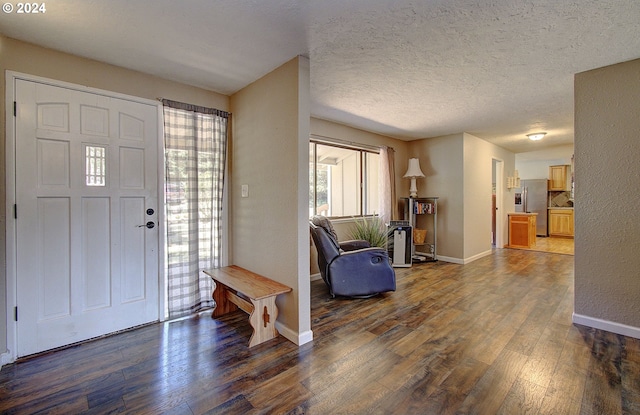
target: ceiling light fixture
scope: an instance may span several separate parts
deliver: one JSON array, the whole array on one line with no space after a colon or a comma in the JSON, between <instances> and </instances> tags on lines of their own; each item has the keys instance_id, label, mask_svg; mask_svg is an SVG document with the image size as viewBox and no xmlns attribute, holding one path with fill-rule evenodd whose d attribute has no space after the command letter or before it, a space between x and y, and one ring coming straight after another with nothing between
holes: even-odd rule
<instances>
[{"instance_id":1,"label":"ceiling light fixture","mask_svg":"<svg viewBox=\"0 0 640 415\"><path fill-rule=\"evenodd\" d=\"M542 139L546 134L547 133L543 132L541 133L537 133L527 134L527 136L530 140L537 141Z\"/></svg>"}]
</instances>

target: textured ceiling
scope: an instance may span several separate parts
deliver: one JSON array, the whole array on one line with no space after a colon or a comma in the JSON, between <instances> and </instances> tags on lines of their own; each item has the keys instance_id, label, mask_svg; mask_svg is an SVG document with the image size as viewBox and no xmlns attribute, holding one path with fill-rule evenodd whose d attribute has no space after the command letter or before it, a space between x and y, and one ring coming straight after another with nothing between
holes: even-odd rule
<instances>
[{"instance_id":1,"label":"textured ceiling","mask_svg":"<svg viewBox=\"0 0 640 415\"><path fill-rule=\"evenodd\" d=\"M14 38L220 92L230 95L299 54L310 57L312 110L314 116L407 140L467 132L519 153L573 142L573 74L640 57L640 1L636 0L430 0L414 1L396 0L108 0L57 0L46 3L46 13L37 15L0 14L0 32ZM539 143L528 142L525 133L546 131L548 135Z\"/></svg>"}]
</instances>

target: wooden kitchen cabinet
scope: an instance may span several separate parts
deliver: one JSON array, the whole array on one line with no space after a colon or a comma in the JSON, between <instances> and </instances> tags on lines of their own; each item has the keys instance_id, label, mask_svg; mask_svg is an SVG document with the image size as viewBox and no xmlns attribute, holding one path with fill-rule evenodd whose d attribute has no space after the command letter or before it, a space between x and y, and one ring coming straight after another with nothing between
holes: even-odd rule
<instances>
[{"instance_id":1,"label":"wooden kitchen cabinet","mask_svg":"<svg viewBox=\"0 0 640 415\"><path fill-rule=\"evenodd\" d=\"M530 248L536 245L536 214L528 213L509 213L509 245L506 247L521 248Z\"/></svg>"},{"instance_id":2,"label":"wooden kitchen cabinet","mask_svg":"<svg viewBox=\"0 0 640 415\"><path fill-rule=\"evenodd\" d=\"M554 165L549 167L549 174L548 191L571 191L571 165Z\"/></svg>"},{"instance_id":3,"label":"wooden kitchen cabinet","mask_svg":"<svg viewBox=\"0 0 640 415\"><path fill-rule=\"evenodd\" d=\"M574 209L549 209L548 213L549 217L548 223L549 231L549 235L553 236L574 237Z\"/></svg>"}]
</instances>

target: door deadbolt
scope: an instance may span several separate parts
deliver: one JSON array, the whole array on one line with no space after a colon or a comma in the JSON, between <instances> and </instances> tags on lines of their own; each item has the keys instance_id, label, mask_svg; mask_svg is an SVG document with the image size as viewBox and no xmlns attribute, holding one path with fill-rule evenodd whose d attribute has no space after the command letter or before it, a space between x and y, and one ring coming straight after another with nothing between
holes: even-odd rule
<instances>
[{"instance_id":1,"label":"door deadbolt","mask_svg":"<svg viewBox=\"0 0 640 415\"><path fill-rule=\"evenodd\" d=\"M138 227L145 227L149 229L153 229L155 227L155 223L152 221L148 221L146 224L142 225L138 225Z\"/></svg>"},{"instance_id":2,"label":"door deadbolt","mask_svg":"<svg viewBox=\"0 0 640 415\"><path fill-rule=\"evenodd\" d=\"M155 213L154 209L150 208L149 207L146 211L146 214L150 216L154 214Z\"/></svg>"}]
</instances>

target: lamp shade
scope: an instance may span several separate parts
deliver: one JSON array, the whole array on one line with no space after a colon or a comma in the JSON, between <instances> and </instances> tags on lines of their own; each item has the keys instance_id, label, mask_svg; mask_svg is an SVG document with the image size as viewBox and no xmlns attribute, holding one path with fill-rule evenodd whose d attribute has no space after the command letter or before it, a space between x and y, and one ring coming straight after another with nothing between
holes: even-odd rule
<instances>
[{"instance_id":1,"label":"lamp shade","mask_svg":"<svg viewBox=\"0 0 640 415\"><path fill-rule=\"evenodd\" d=\"M409 158L409 163L407 171L403 177L406 178L425 177L424 173L421 170L418 158L411 158L410 160Z\"/></svg>"}]
</instances>

